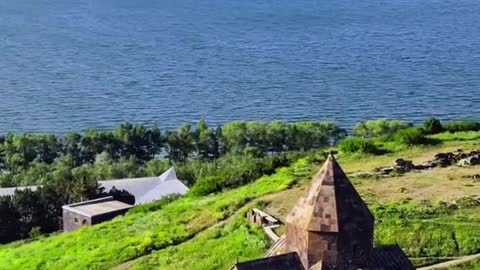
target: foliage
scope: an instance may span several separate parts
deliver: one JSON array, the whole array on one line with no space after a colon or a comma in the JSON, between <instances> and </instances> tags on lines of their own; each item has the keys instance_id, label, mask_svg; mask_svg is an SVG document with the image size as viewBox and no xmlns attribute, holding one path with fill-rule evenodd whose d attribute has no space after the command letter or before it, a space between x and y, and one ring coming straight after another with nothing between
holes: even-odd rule
<instances>
[{"instance_id":1,"label":"foliage","mask_svg":"<svg viewBox=\"0 0 480 270\"><path fill-rule=\"evenodd\" d=\"M184 197L167 204L157 211L151 212L142 211L117 218L110 222L87 228L71 233L52 236L28 243L15 243L0 247L0 265L6 269L108 269L122 262L136 258L156 250L160 250L183 242L216 223L230 216L241 207L251 200L266 194L283 190L290 186L300 177L310 176L309 163L304 160L300 160L291 167L280 169L275 175L263 177L252 183L242 187L216 195L198 198L192 197Z\"/></svg>"},{"instance_id":2,"label":"foliage","mask_svg":"<svg viewBox=\"0 0 480 270\"><path fill-rule=\"evenodd\" d=\"M451 209L444 204L433 205L429 204L404 204L393 203L386 205L371 205L370 209L376 218L376 245L393 244L399 244L410 256L457 256L461 254L473 254L480 246L480 242L474 240L479 233L471 230L468 226L479 226L473 221L467 225L463 224L460 210ZM225 226L213 228L203 235L186 243L157 252L134 263L131 269L163 269L172 268L202 270L215 269L227 269L232 266L237 259L242 261L261 257L265 252L264 239L266 235L251 233L252 227L248 226L243 218L237 218L231 223ZM447 218L453 225L449 223L444 224L442 218ZM455 223L458 217L460 227ZM470 242L464 241L470 237ZM238 214L243 217L243 212ZM454 216L453 220L448 218ZM476 211L479 209L470 209Z\"/></svg>"},{"instance_id":3,"label":"foliage","mask_svg":"<svg viewBox=\"0 0 480 270\"><path fill-rule=\"evenodd\" d=\"M452 270L480 270L480 259L477 259L470 262L467 262L459 265L453 266L450 268L447 269ZM447 270L446 268L445 270Z\"/></svg>"},{"instance_id":4,"label":"foliage","mask_svg":"<svg viewBox=\"0 0 480 270\"><path fill-rule=\"evenodd\" d=\"M450 208L443 204L435 205L395 204L391 204L386 206L381 206L371 207L376 218L375 241L376 245L399 245L410 257L434 257L457 256L472 254L480 252L480 233L478 225L478 220L471 221L467 221L462 218L462 211ZM480 209L476 208L473 210L477 211Z\"/></svg>"},{"instance_id":5,"label":"foliage","mask_svg":"<svg viewBox=\"0 0 480 270\"><path fill-rule=\"evenodd\" d=\"M17 190L13 196L0 197L0 243L7 243L16 240L31 237L36 237L43 233L52 233L59 229L59 222L62 215L62 206L69 203L75 202L107 196L112 196L116 199L127 203L134 204L135 200L134 196L124 190L113 189L108 193L103 192L95 181L91 183L82 180L69 185L54 185L50 184L33 190L29 189L21 190Z\"/></svg>"},{"instance_id":6,"label":"foliage","mask_svg":"<svg viewBox=\"0 0 480 270\"><path fill-rule=\"evenodd\" d=\"M480 122L470 121L455 121L451 122L448 122L444 124L444 128L446 132L447 131L451 133L459 132L476 131L480 131Z\"/></svg>"},{"instance_id":7,"label":"foliage","mask_svg":"<svg viewBox=\"0 0 480 270\"><path fill-rule=\"evenodd\" d=\"M409 146L425 144L427 142L426 137L422 130L418 128L410 128L408 129L402 130L398 132L395 136L395 141L401 144L407 145Z\"/></svg>"},{"instance_id":8,"label":"foliage","mask_svg":"<svg viewBox=\"0 0 480 270\"><path fill-rule=\"evenodd\" d=\"M431 138L441 141L470 141L479 140L480 138L480 132L459 132L453 133L445 132L443 133L442 133L431 136Z\"/></svg>"},{"instance_id":9,"label":"foliage","mask_svg":"<svg viewBox=\"0 0 480 270\"><path fill-rule=\"evenodd\" d=\"M181 198L183 196L180 194L172 194L165 196L161 199L155 202L148 204L137 206L130 210L127 214L129 215L139 213L146 213L154 211L157 211L163 208L167 205Z\"/></svg>"},{"instance_id":10,"label":"foliage","mask_svg":"<svg viewBox=\"0 0 480 270\"><path fill-rule=\"evenodd\" d=\"M376 154L380 152L380 151L372 141L366 139L353 137L343 140L339 145L339 150L344 153L357 153L372 154Z\"/></svg>"},{"instance_id":11,"label":"foliage","mask_svg":"<svg viewBox=\"0 0 480 270\"><path fill-rule=\"evenodd\" d=\"M235 219L232 223L209 230L207 233L194 240L182 245L169 248L154 254L146 259L141 260L137 263L133 265L132 269L190 269L205 270L228 269L237 261L246 261L256 259L260 255L265 253L270 243L269 240L260 228L247 222L243 216Z\"/></svg>"},{"instance_id":12,"label":"foliage","mask_svg":"<svg viewBox=\"0 0 480 270\"><path fill-rule=\"evenodd\" d=\"M211 165L208 173L201 173L203 174L192 188L190 194L194 196L202 196L244 185L263 175L268 175L274 173L277 168L289 166L292 161L285 155L262 159L249 156L228 156Z\"/></svg>"},{"instance_id":13,"label":"foliage","mask_svg":"<svg viewBox=\"0 0 480 270\"><path fill-rule=\"evenodd\" d=\"M369 138L391 138L397 133L402 130L412 127L412 124L403 121L395 120L377 119L379 120L374 120L362 122L355 127L354 132L355 136L368 139Z\"/></svg>"},{"instance_id":14,"label":"foliage","mask_svg":"<svg viewBox=\"0 0 480 270\"><path fill-rule=\"evenodd\" d=\"M62 177L66 179L75 178L80 174L88 180L100 180L137 177L148 175L156 175L171 164L182 165L192 161L213 162L226 155L245 155L260 158L268 157L294 151L305 151L327 147L335 144L346 136L346 131L331 123L313 122L284 123L280 122L236 122L228 124L221 128L209 128L205 121L200 121L196 127L185 125L176 130L162 132L157 127L149 128L141 125L123 124L113 131L103 131L87 130L85 134L71 133L62 138L51 135L9 135L0 138L0 186L11 186L41 184L57 181ZM158 159L162 157L168 158L169 163ZM191 177L188 184L193 185Z\"/></svg>"},{"instance_id":15,"label":"foliage","mask_svg":"<svg viewBox=\"0 0 480 270\"><path fill-rule=\"evenodd\" d=\"M434 118L430 118L425 122L423 126L423 130L425 134L436 134L440 133L444 131L444 128L442 124L439 119Z\"/></svg>"}]
</instances>

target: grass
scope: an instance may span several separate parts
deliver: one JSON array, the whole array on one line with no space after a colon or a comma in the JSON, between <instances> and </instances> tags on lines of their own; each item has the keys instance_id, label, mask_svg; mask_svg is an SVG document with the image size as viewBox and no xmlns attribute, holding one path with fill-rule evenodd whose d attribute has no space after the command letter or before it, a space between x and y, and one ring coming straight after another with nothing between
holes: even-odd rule
<instances>
[{"instance_id":1,"label":"grass","mask_svg":"<svg viewBox=\"0 0 480 270\"><path fill-rule=\"evenodd\" d=\"M199 238L181 245L169 248L153 254L141 260L129 268L133 270L162 269L190 269L205 270L228 269L237 261L247 261L257 258L266 252L270 243L268 239L261 228L248 223L245 218L241 217L229 224L210 230Z\"/></svg>"},{"instance_id":2,"label":"grass","mask_svg":"<svg viewBox=\"0 0 480 270\"><path fill-rule=\"evenodd\" d=\"M199 198L186 197L175 201L165 206L161 210L148 213L137 213L114 219L110 222L68 234L62 234L29 243L18 242L0 247L0 269L60 269L64 270L75 269L108 269L121 263L150 253L150 252L179 244L191 238L196 234L229 217L237 210L251 200L266 194L284 190L291 186L299 178L310 174L310 164L306 159L301 159L289 168L280 169L275 175L263 177L252 184L216 195Z\"/></svg>"},{"instance_id":3,"label":"grass","mask_svg":"<svg viewBox=\"0 0 480 270\"><path fill-rule=\"evenodd\" d=\"M411 257L441 257L460 256L474 254L480 252L480 224L476 221L465 221L458 218L462 211L456 211L452 213L435 214L438 216L428 217L415 217L414 215L408 218L403 218L391 216L386 220L384 219L377 222L375 230L375 242L378 246L397 244ZM475 207L473 211L480 214L480 207Z\"/></svg>"},{"instance_id":4,"label":"grass","mask_svg":"<svg viewBox=\"0 0 480 270\"><path fill-rule=\"evenodd\" d=\"M419 202L427 200L432 202L445 201L452 201L462 197L480 194L480 183L479 183L465 177L479 173L478 167L459 167L453 166L446 168L440 168L419 172L406 174L402 176L374 179L351 179L359 192L366 201L372 201L385 203L392 202L410 201Z\"/></svg>"},{"instance_id":5,"label":"grass","mask_svg":"<svg viewBox=\"0 0 480 270\"><path fill-rule=\"evenodd\" d=\"M309 181L300 181L311 175L312 169L319 169L307 159L301 159L290 167L278 170L275 175L264 177L251 184L219 194L200 198L186 197L158 207L150 206L144 211L138 211L104 224L69 234L61 234L28 243L18 242L0 247L0 269L76 269L109 269L122 263L141 257L131 265L132 269L227 269L236 259L245 260L261 257L268 247L267 239L258 228L247 224L245 219L237 218L225 225L212 227L217 223L230 217L252 200L263 200L267 202L265 210L283 221L308 186ZM398 244L412 257L433 257L456 256L480 252L480 207L458 210L444 209L438 201L449 201L469 195L480 194L480 185L462 176L478 173L478 168L462 168L452 167L382 179L352 179L355 186L370 205L376 217L376 244ZM436 153L454 151L460 148L466 151L480 148L478 137L469 133L461 134L440 134L433 137L442 144L409 148L384 142L383 147L390 149L390 153L382 156L362 155L341 155L339 161L347 174L372 171L379 167L392 166L397 158L411 159L416 163L428 162ZM432 206L425 206L425 200ZM276 196L264 196L271 193Z\"/></svg>"},{"instance_id":6,"label":"grass","mask_svg":"<svg viewBox=\"0 0 480 270\"><path fill-rule=\"evenodd\" d=\"M394 165L394 161L399 158L413 160L414 163L422 163L432 159L434 155L440 152L453 152L459 149L466 151L476 150L480 149L480 140L474 140L470 141L447 141L435 146L418 146L406 148L400 147L394 152L379 156L371 155L346 155L340 156L339 160L343 168L347 173L368 172L375 170L376 168Z\"/></svg>"},{"instance_id":7,"label":"grass","mask_svg":"<svg viewBox=\"0 0 480 270\"><path fill-rule=\"evenodd\" d=\"M480 138L480 132L461 132L453 133L445 132L447 133L442 133L430 136L432 137L430 138L436 139L442 141L466 141L479 140Z\"/></svg>"},{"instance_id":8,"label":"grass","mask_svg":"<svg viewBox=\"0 0 480 270\"><path fill-rule=\"evenodd\" d=\"M375 241L377 246L395 244L399 244L411 256L420 258L413 260L417 266L445 261L445 257L457 256L474 253L480 250L480 242L473 239L479 239L480 229L479 221L480 213L480 207L475 207L464 210L452 210L443 206L410 204L392 204L384 206L371 205L371 210L377 219ZM142 270L151 269L189 269L202 270L227 269L233 265L236 260L243 261L262 257L268 247L268 240L265 236L257 227L247 224L242 212L232 223L225 226L213 228L203 235L184 244L162 250L135 262L124 269ZM463 219L463 214L476 217L466 222ZM281 198L287 192L282 192Z\"/></svg>"},{"instance_id":9,"label":"grass","mask_svg":"<svg viewBox=\"0 0 480 270\"><path fill-rule=\"evenodd\" d=\"M479 259L467 263L455 266L449 268L439 269L440 270L480 270L480 259Z\"/></svg>"}]
</instances>

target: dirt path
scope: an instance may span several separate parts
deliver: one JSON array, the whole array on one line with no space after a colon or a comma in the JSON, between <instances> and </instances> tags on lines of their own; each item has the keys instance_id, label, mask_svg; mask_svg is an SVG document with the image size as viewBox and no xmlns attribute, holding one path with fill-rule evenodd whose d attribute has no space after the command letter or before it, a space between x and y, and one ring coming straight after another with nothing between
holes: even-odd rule
<instances>
[{"instance_id":1,"label":"dirt path","mask_svg":"<svg viewBox=\"0 0 480 270\"><path fill-rule=\"evenodd\" d=\"M272 199L282 195L285 191L280 192L268 194L254 199L236 210L236 212L227 218L204 230L196 234L190 239L175 246L180 246L195 240L211 230L224 225L230 222L236 218L242 210L246 209L254 204L259 201ZM110 270L125 270L129 269L134 265L141 260L145 259L150 256L152 256L156 253L161 251L164 249L161 249L148 254L126 262L112 268Z\"/></svg>"},{"instance_id":2,"label":"dirt path","mask_svg":"<svg viewBox=\"0 0 480 270\"><path fill-rule=\"evenodd\" d=\"M446 269L450 267L458 265L472 261L478 259L480 259L480 254L476 254L476 255L465 256L458 259L445 262L425 267L417 268L417 270L433 270Z\"/></svg>"}]
</instances>

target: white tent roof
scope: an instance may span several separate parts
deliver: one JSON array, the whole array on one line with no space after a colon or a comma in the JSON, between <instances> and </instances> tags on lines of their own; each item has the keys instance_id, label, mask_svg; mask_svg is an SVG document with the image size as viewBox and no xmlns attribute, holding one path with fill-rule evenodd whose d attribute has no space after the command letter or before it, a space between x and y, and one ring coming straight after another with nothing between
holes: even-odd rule
<instances>
[{"instance_id":1,"label":"white tent roof","mask_svg":"<svg viewBox=\"0 0 480 270\"><path fill-rule=\"evenodd\" d=\"M128 179L109 180L105 181L99 181L99 184L104 187L106 192L110 191L114 187L119 190L126 190L135 196L135 205L150 203L159 200L164 197L173 194L179 194L183 195L187 193L189 189L177 178L174 166L158 177L151 177ZM15 190L23 190L28 188L35 190L37 186L25 186L23 187L0 188L0 196L14 195Z\"/></svg>"},{"instance_id":2,"label":"white tent roof","mask_svg":"<svg viewBox=\"0 0 480 270\"><path fill-rule=\"evenodd\" d=\"M100 185L105 188L106 193L114 187L120 190L125 189L134 195L136 200L135 205L144 204L156 201L168 195L175 194L179 194L183 195L187 193L189 189L177 178L175 169L173 167L168 170L158 177L141 178L133 179L127 179L103 181L99 181Z\"/></svg>"}]
</instances>

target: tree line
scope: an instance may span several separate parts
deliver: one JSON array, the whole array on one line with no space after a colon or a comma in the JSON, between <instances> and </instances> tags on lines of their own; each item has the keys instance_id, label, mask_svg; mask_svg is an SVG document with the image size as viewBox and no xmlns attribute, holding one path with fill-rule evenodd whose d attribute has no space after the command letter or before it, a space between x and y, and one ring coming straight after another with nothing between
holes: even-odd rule
<instances>
[{"instance_id":1,"label":"tree line","mask_svg":"<svg viewBox=\"0 0 480 270\"><path fill-rule=\"evenodd\" d=\"M173 164L184 164L190 161L198 161L209 162L214 161L228 154L235 155L248 155L259 158L294 151L302 151L326 147L334 144L346 136L346 131L332 123L310 122L289 123L275 122L270 123L260 122L236 122L228 124L223 127L209 128L205 121L200 121L196 126L185 125L176 130L169 130L162 132L158 127L148 128L142 125L123 124L113 131L101 131L89 130L83 134L72 133L62 137L51 135L34 135L30 134L20 135L9 134L0 138L0 168L3 172L0 176L0 186L12 186L32 184L40 184L53 181L56 177L54 172L60 173L59 167L70 167L72 177L82 177L87 167L102 164L123 164L123 169L116 166L102 167L108 171L96 173L95 179L99 180L103 177L116 176L141 176L142 172L136 172L138 166L147 167L148 162L161 159Z\"/></svg>"},{"instance_id":2,"label":"tree line","mask_svg":"<svg viewBox=\"0 0 480 270\"><path fill-rule=\"evenodd\" d=\"M222 127L210 128L203 120L195 125L185 125L176 130L161 130L157 127L149 128L141 125L123 124L113 131L101 131L89 130L83 134L73 133L60 137L52 135L10 135L0 136L0 186L44 185L36 190L18 191L14 196L0 198L0 243L57 231L62 205L108 195L97 185L99 180L157 176L166 171L170 166L175 165L179 177L191 188L190 196L201 196L246 184L266 174L274 173L276 169L287 166L310 150L326 148L343 141L339 148L343 152L377 153L381 151L374 142L396 141L408 145L424 142L426 135L442 132L480 131L480 122L462 121L443 123L436 119L428 119L421 128L402 121L380 119L359 123L354 130L355 137L344 140L348 132L332 123L312 122L285 123L279 122L233 122ZM128 192L114 190L111 194L128 203L134 203Z\"/></svg>"},{"instance_id":3,"label":"tree line","mask_svg":"<svg viewBox=\"0 0 480 270\"><path fill-rule=\"evenodd\" d=\"M113 131L101 131L89 130L83 134L72 133L62 137L47 134L39 135L28 134L20 135L9 134L0 138L0 186L43 185L35 190L18 191L12 196L0 197L0 244L58 231L62 205L112 195L117 199L133 204L135 199L128 192L116 190L106 193L98 185L99 180L141 177L146 176L158 176L174 164L180 179L192 188L192 196L201 196L246 184L266 174L274 173L277 168L286 166L299 157L297 153L330 146L346 136L346 131L331 123L310 122L292 123L237 122L228 124L223 127L209 128L203 120L195 126L185 125L176 130L161 131L158 127L148 128L141 125L123 124Z\"/></svg>"}]
</instances>

